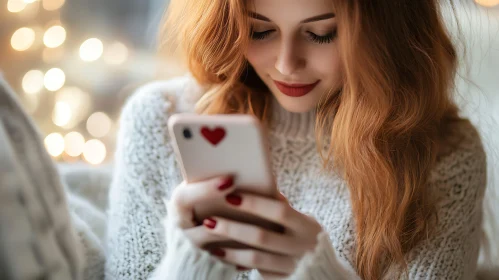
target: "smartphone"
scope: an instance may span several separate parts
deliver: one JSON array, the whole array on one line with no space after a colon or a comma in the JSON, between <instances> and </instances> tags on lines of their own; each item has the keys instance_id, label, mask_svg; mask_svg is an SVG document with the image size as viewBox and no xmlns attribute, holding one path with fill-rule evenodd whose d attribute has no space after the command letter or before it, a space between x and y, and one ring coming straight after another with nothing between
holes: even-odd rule
<instances>
[{"instance_id":1,"label":"smartphone","mask_svg":"<svg viewBox=\"0 0 499 280\"><path fill-rule=\"evenodd\" d=\"M233 175L236 188L236 193L241 192L251 193L277 199L278 193L271 167L268 147L265 132L259 120L255 116L241 114L221 115L175 114L168 119L168 128L177 159L180 164L183 177L186 182L191 183L222 175ZM277 232L283 232L282 226L255 216L229 208L224 201L197 205L194 209L196 221L200 223L206 218L212 216L217 216L252 224ZM241 248L246 246L233 242L225 244L216 244L225 247Z\"/></svg>"}]
</instances>

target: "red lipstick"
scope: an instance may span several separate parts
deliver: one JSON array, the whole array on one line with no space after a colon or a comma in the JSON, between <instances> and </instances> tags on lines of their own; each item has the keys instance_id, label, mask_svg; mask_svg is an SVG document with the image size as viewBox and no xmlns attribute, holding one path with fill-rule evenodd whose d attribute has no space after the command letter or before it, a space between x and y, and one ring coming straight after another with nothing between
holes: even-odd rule
<instances>
[{"instance_id":1,"label":"red lipstick","mask_svg":"<svg viewBox=\"0 0 499 280\"><path fill-rule=\"evenodd\" d=\"M275 81L274 79L274 82L278 89L284 94L291 97L300 97L305 95L312 91L320 81L320 80L312 84L288 84L281 82Z\"/></svg>"}]
</instances>

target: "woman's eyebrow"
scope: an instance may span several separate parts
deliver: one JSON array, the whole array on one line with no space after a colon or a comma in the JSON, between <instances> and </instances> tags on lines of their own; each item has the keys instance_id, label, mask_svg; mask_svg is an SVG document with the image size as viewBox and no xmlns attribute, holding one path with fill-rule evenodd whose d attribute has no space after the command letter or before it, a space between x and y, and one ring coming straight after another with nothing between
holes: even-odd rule
<instances>
[{"instance_id":1,"label":"woman's eyebrow","mask_svg":"<svg viewBox=\"0 0 499 280\"><path fill-rule=\"evenodd\" d=\"M327 14L323 14L308 18L301 21L300 23L306 23L324 20L336 17L334 13L325 13ZM255 12L249 12L248 15L253 18L256 19L268 22L271 22L271 20L267 17Z\"/></svg>"}]
</instances>

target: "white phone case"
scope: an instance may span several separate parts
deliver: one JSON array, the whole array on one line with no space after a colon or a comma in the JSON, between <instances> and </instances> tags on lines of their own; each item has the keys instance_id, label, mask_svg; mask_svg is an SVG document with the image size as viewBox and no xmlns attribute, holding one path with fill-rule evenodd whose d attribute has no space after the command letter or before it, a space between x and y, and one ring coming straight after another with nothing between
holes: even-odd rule
<instances>
[{"instance_id":1,"label":"white phone case","mask_svg":"<svg viewBox=\"0 0 499 280\"><path fill-rule=\"evenodd\" d=\"M169 132L172 139L172 144L181 167L184 180L189 183L207 179L217 176L226 175L233 175L236 192L248 192L274 198L278 197L278 192L271 169L270 160L264 132L259 122L255 117L248 115L213 115L175 114L170 117L168 123ZM284 232L282 226L255 216L239 211L231 210L225 201L214 202L195 206L194 211L197 222L202 223L203 219L214 216L219 216L260 226L269 230L277 232ZM217 247L247 248L248 246L231 241L208 244L206 248Z\"/></svg>"},{"instance_id":2,"label":"white phone case","mask_svg":"<svg viewBox=\"0 0 499 280\"><path fill-rule=\"evenodd\" d=\"M168 124L170 134L173 140L173 144L178 159L181 164L184 179L188 182L194 182L221 175L234 175L234 181L239 190L250 192L272 197L276 197L276 190L270 164L270 160L268 156L268 150L260 123L255 117L248 115L211 115L177 114L170 117Z\"/></svg>"}]
</instances>

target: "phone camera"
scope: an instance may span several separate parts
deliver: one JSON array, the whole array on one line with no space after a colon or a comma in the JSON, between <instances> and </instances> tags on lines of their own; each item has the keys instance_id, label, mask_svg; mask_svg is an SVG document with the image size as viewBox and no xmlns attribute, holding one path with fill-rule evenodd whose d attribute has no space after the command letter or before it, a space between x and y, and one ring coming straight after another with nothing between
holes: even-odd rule
<instances>
[{"instance_id":1,"label":"phone camera","mask_svg":"<svg viewBox=\"0 0 499 280\"><path fill-rule=\"evenodd\" d=\"M184 138L189 139L193 138L192 137L192 131L191 133L190 129L186 128L183 130L183 134Z\"/></svg>"}]
</instances>

